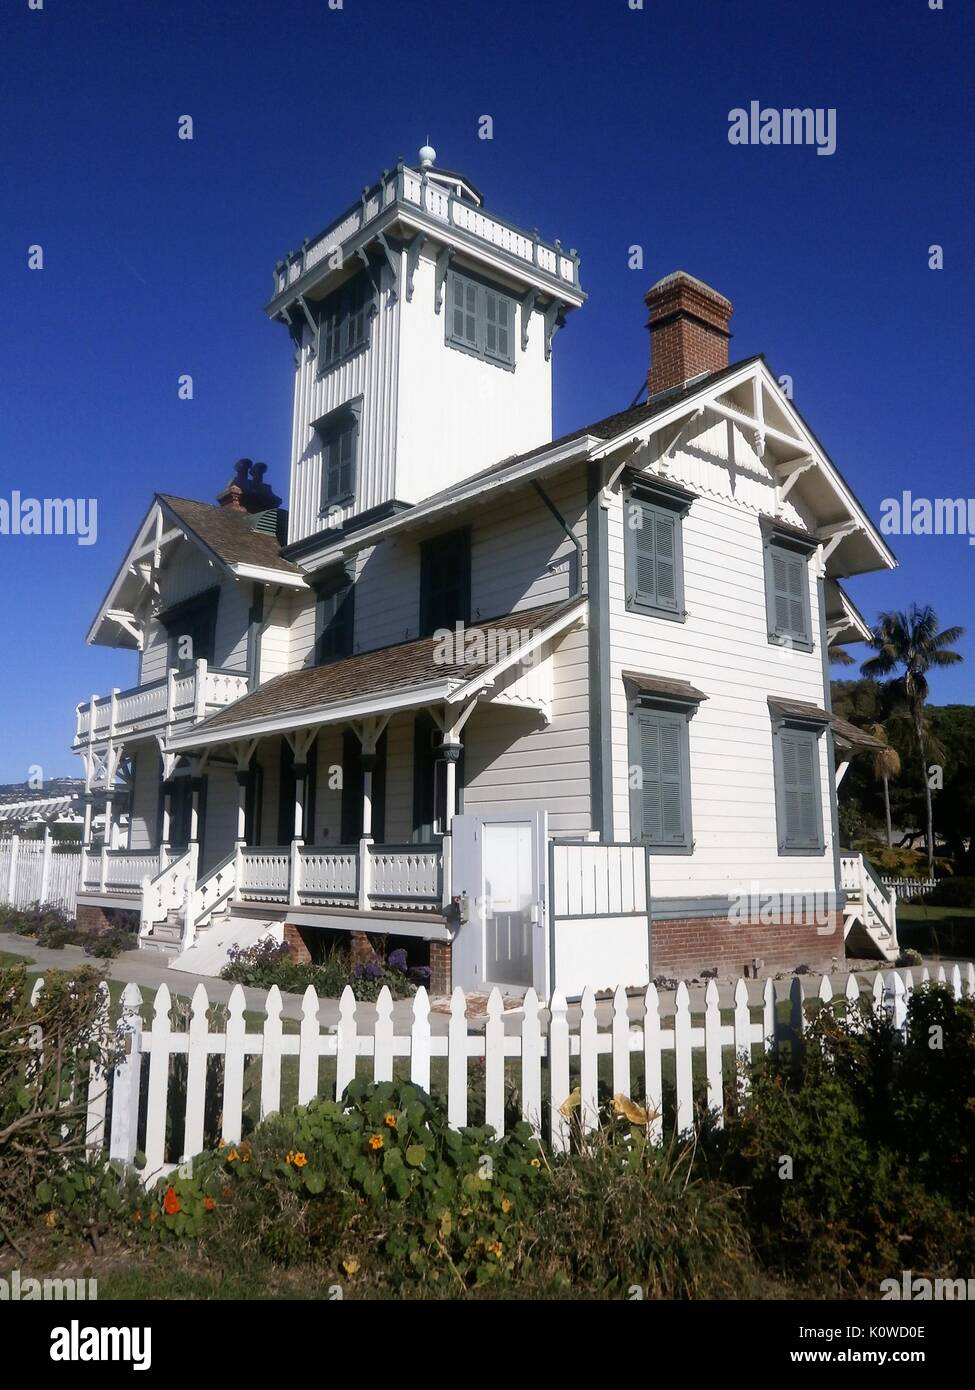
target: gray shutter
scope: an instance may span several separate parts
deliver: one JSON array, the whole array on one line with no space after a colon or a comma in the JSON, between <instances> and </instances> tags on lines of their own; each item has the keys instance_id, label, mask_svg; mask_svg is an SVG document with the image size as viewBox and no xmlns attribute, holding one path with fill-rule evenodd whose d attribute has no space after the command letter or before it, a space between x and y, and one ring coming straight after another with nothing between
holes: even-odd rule
<instances>
[{"instance_id":1,"label":"gray shutter","mask_svg":"<svg viewBox=\"0 0 975 1390\"><path fill-rule=\"evenodd\" d=\"M638 511L639 523L630 527L633 544L634 564L633 568L634 586L634 597L638 602L656 606L658 574L655 517L651 509L637 502L630 505ZM628 524L632 518L627 517Z\"/></svg>"},{"instance_id":2,"label":"gray shutter","mask_svg":"<svg viewBox=\"0 0 975 1390\"><path fill-rule=\"evenodd\" d=\"M484 289L485 330L484 349L486 354L507 362L512 361L511 346L511 314L512 304L508 299L490 290Z\"/></svg>"},{"instance_id":3,"label":"gray shutter","mask_svg":"<svg viewBox=\"0 0 975 1390\"><path fill-rule=\"evenodd\" d=\"M771 581L771 597L773 628L774 634L808 640L810 635L806 630L806 599L805 588L808 573L806 559L772 545L770 549Z\"/></svg>"},{"instance_id":4,"label":"gray shutter","mask_svg":"<svg viewBox=\"0 0 975 1390\"><path fill-rule=\"evenodd\" d=\"M477 284L453 273L450 278L452 310L452 336L454 340L472 348L477 348Z\"/></svg>"},{"instance_id":5,"label":"gray shutter","mask_svg":"<svg viewBox=\"0 0 975 1390\"><path fill-rule=\"evenodd\" d=\"M785 845L794 848L806 848L819 846L818 781L816 774L816 762L818 755L818 742L816 736L810 732L782 730L780 734L782 789L781 799L785 818Z\"/></svg>"},{"instance_id":6,"label":"gray shutter","mask_svg":"<svg viewBox=\"0 0 975 1390\"><path fill-rule=\"evenodd\" d=\"M659 512L652 512L655 547L655 577L656 601L658 606L673 611L677 610L677 517Z\"/></svg>"},{"instance_id":7,"label":"gray shutter","mask_svg":"<svg viewBox=\"0 0 975 1390\"><path fill-rule=\"evenodd\" d=\"M651 844L661 846L679 846L687 844L687 826L685 800L684 736L685 722L682 716L642 710L639 715L640 747L643 783L642 788L642 837Z\"/></svg>"}]
</instances>

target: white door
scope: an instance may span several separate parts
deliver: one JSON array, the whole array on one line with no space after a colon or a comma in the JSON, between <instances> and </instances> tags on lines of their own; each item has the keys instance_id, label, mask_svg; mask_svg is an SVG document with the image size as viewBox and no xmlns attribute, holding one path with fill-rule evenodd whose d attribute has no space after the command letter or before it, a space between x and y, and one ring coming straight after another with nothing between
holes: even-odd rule
<instances>
[{"instance_id":1,"label":"white door","mask_svg":"<svg viewBox=\"0 0 975 1390\"><path fill-rule=\"evenodd\" d=\"M547 991L548 931L546 904L546 870L547 816L543 810L523 814L455 817L453 821L453 892L466 894L468 921L460 927L453 949L453 979L465 989L503 985L535 988L544 997Z\"/></svg>"}]
</instances>

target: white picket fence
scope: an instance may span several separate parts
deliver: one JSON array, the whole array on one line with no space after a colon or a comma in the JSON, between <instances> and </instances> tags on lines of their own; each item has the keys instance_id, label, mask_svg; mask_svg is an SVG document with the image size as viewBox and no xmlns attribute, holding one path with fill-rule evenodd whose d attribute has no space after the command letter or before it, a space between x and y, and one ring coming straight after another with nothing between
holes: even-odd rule
<instances>
[{"instance_id":1,"label":"white picket fence","mask_svg":"<svg viewBox=\"0 0 975 1390\"><path fill-rule=\"evenodd\" d=\"M936 886L938 881L934 879L912 879L889 876L882 876L881 881L885 888L894 890L898 899L911 900L922 897Z\"/></svg>"},{"instance_id":2,"label":"white picket fence","mask_svg":"<svg viewBox=\"0 0 975 1390\"><path fill-rule=\"evenodd\" d=\"M812 1000L856 1005L862 996L873 1011L888 1010L898 1029L905 1025L909 992L933 978L926 970L877 973L867 988L852 974L838 993L826 976L809 990L800 976L790 984L790 1025L779 1024L774 982L765 982L760 1003L751 1003L744 979L734 987L731 1022L723 1022L719 991L713 980L694 1006L687 983L679 983L671 1009L663 1009L654 985L632 1000L621 987L601 1007L588 989L570 1023L567 1001L557 992L546 1009L529 989L519 1018L507 1018L499 991L491 991L484 1022L467 1017L467 1000L459 987L453 994L445 1033L431 1031L429 999L422 987L411 1002L409 1029L397 1033L392 998L385 987L366 1027L350 988L341 995L338 1025L323 1031L318 1020L319 999L311 987L303 995L298 1033L284 1033L281 994L275 986L266 995L264 1024L258 1032L246 1029L244 991L237 985L231 993L225 1029L212 1030L207 1016L212 1005L202 984L194 992L186 1031L172 1028L170 990L162 984L155 994L151 1029L144 1018L142 990L130 983L123 992L118 1026L126 1051L110 1078L93 1076L89 1089L88 1142L94 1153L105 1149L109 1092L112 1113L107 1142L110 1157L129 1163L144 1151L146 1182L174 1168L177 1154L167 1152L167 1121L182 1127L181 1162L204 1150L208 1099L213 1112L219 1083L208 1066L210 1057L223 1059L219 1130L226 1144L239 1143L243 1130L245 1073L249 1059L260 1059L259 1118L281 1109L283 1059L297 1058L297 1104L306 1104L318 1095L340 1099L364 1058L371 1081L392 1081L395 1061L406 1058L411 1082L430 1092L432 1064L444 1060L432 1090L445 1099L449 1124L456 1129L482 1120L504 1134L506 1086L513 1080L521 1114L559 1153L568 1150L571 1125L565 1102L578 1091L574 1112L587 1132L599 1123L599 1059L611 1059L602 1079L614 1096L638 1097L653 1114L650 1137L661 1143L665 1127L681 1134L694 1126L695 1059L705 1082L706 1104L720 1124L725 1104L725 1062L798 1040L808 1023L805 1006ZM975 965L937 970L934 981L949 985L955 997L975 996ZM470 1115L471 1063L483 1066L484 1114ZM674 1056L673 1102L663 1088L663 1054ZM171 1062L185 1056L185 1091L176 1097ZM318 1083L321 1058L334 1059L334 1075L324 1092ZM143 1100L143 1057L148 1057L146 1093ZM107 991L102 1026L108 1031ZM747 1085L739 1070L733 1086ZM642 1079L634 1085L634 1059Z\"/></svg>"},{"instance_id":3,"label":"white picket fence","mask_svg":"<svg viewBox=\"0 0 975 1390\"><path fill-rule=\"evenodd\" d=\"M43 839L21 839L17 834L0 840L0 903L24 910L45 904L61 908L69 915L74 915L82 870L82 855L76 841L73 848L60 847L47 829Z\"/></svg>"}]
</instances>

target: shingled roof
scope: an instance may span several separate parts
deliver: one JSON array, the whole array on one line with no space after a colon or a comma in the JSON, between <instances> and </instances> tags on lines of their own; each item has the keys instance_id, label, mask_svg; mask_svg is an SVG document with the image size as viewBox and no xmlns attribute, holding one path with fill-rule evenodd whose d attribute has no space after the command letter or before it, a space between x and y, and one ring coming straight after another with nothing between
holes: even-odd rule
<instances>
[{"instance_id":1,"label":"shingled roof","mask_svg":"<svg viewBox=\"0 0 975 1390\"><path fill-rule=\"evenodd\" d=\"M158 500L190 531L221 560L229 565L244 564L296 574L302 573L297 565L281 556L279 543L274 536L254 529L248 514L229 507L216 506L198 501L165 494L157 494Z\"/></svg>"},{"instance_id":2,"label":"shingled roof","mask_svg":"<svg viewBox=\"0 0 975 1390\"><path fill-rule=\"evenodd\" d=\"M312 709L326 713L328 708L364 696L423 689L437 683L457 682L466 684L491 668L500 658L551 626L585 601L577 597L481 621L463 629L468 652L476 645L479 635L484 635L485 660L463 660L463 651L451 653L462 659L444 662L442 640L432 636L366 652L323 665L282 674L193 727L182 739L189 747L193 736Z\"/></svg>"}]
</instances>

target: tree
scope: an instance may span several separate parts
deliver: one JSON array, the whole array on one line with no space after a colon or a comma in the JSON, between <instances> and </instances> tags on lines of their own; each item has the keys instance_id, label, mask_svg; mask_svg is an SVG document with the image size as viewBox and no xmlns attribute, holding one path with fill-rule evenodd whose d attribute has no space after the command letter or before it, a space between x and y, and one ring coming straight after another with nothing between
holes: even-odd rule
<instances>
[{"instance_id":1,"label":"tree","mask_svg":"<svg viewBox=\"0 0 975 1390\"><path fill-rule=\"evenodd\" d=\"M898 611L881 613L870 643L876 654L862 664L863 676L874 679L896 675L888 684L894 694L903 698L909 710L915 742L921 763L926 812L926 837L929 874L934 873L934 844L933 809L928 762L928 733L925 706L929 692L927 674L929 670L959 664L963 659L961 654L951 649L963 634L964 629L958 625L940 631L937 616L930 606L913 604L907 613Z\"/></svg>"},{"instance_id":2,"label":"tree","mask_svg":"<svg viewBox=\"0 0 975 1390\"><path fill-rule=\"evenodd\" d=\"M883 748L875 750L872 759L873 776L883 784L887 842L889 848L893 848L893 836L889 784L890 777L899 777L902 769L901 758L896 749L889 744L887 732L882 723L875 723L867 726L866 732L885 744Z\"/></svg>"}]
</instances>

